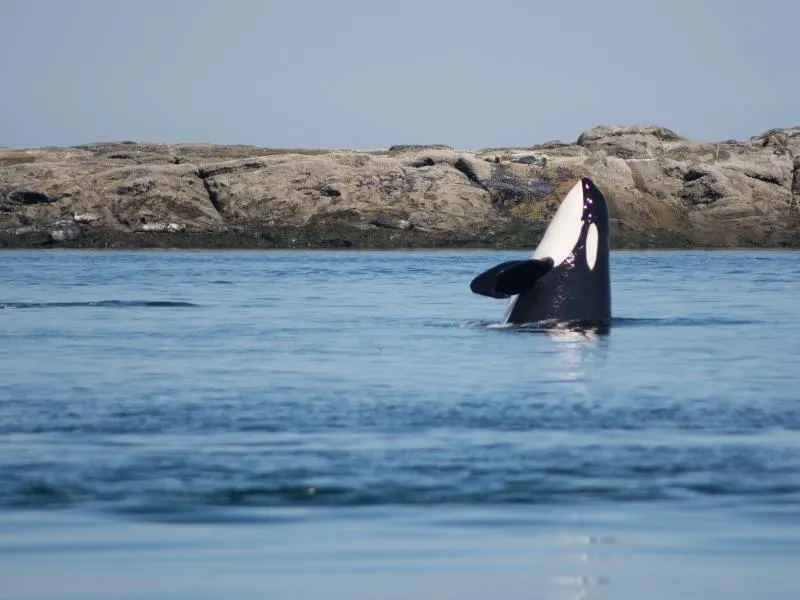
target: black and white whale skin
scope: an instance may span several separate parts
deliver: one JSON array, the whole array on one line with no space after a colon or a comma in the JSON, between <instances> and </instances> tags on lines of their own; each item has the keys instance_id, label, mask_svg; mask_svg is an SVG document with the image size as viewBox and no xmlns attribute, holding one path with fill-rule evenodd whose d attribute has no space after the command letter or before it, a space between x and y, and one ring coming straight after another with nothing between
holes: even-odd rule
<instances>
[{"instance_id":1,"label":"black and white whale skin","mask_svg":"<svg viewBox=\"0 0 800 600\"><path fill-rule=\"evenodd\" d=\"M611 292L609 263L610 241L610 220L608 203L603 195L589 178L582 178L565 196L530 259L514 260L499 264L485 271L473 279L470 286L472 292L494 298L511 298L504 319L504 324L567 325L571 324L593 326L606 329L611 323Z\"/></svg>"}]
</instances>

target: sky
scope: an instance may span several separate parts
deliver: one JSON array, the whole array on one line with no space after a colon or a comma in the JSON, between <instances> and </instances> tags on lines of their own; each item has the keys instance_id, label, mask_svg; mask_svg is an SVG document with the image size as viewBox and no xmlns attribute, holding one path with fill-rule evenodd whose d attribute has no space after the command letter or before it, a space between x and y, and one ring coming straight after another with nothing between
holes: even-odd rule
<instances>
[{"instance_id":1,"label":"sky","mask_svg":"<svg viewBox=\"0 0 800 600\"><path fill-rule=\"evenodd\" d=\"M800 125L800 82L795 28L800 21L800 3L795 0L458 0L0 0L0 146L25 147L125 140L174 143L198 142L305 148L386 148L394 144L446 144L462 149L534 145L555 139L574 141L582 131L598 125L656 124L698 140L746 139L771 128Z\"/></svg>"}]
</instances>

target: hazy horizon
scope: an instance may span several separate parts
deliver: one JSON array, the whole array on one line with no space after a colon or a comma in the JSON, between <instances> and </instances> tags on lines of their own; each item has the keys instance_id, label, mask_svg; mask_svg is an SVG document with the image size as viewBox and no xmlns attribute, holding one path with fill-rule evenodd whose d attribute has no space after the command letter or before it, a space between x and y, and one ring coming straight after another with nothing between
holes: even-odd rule
<instances>
[{"instance_id":1,"label":"hazy horizon","mask_svg":"<svg viewBox=\"0 0 800 600\"><path fill-rule=\"evenodd\" d=\"M0 72L3 76L0 145L11 147L62 146L109 141L233 144L303 148L386 148L395 144L445 144L459 148L527 146L554 140L573 141L584 131L599 125L660 124L687 138L709 141L743 140L772 128L797 126L799 81L791 76L794 58L789 42L800 19L800 4L770 0L732 4L711 0L702 4L679 0L669 3L623 0L602 4L588 0L568 0L555 5L503 0L492 3L412 0L390 6L364 0L297 0L286 2L184 0L113 3L100 0L0 0L0 20L6 27L0 42Z\"/></svg>"}]
</instances>

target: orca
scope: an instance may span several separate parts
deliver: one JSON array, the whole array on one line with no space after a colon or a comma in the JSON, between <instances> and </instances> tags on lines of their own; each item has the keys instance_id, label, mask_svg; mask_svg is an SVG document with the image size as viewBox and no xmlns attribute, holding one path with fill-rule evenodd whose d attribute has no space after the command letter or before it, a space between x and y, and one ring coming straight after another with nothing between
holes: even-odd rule
<instances>
[{"instance_id":1,"label":"orca","mask_svg":"<svg viewBox=\"0 0 800 600\"><path fill-rule=\"evenodd\" d=\"M591 179L583 177L573 186L563 199L530 259L506 261L490 268L475 277L469 285L473 293L497 299L510 299L502 324L533 324L543 326L587 326L607 330L611 322L611 288L609 262L610 242L610 215L607 201Z\"/></svg>"}]
</instances>

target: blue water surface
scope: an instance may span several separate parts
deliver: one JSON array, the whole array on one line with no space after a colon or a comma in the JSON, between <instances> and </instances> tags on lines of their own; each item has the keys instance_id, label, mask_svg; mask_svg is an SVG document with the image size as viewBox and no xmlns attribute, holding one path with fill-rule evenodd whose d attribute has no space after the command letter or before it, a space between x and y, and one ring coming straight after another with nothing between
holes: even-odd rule
<instances>
[{"instance_id":1,"label":"blue water surface","mask_svg":"<svg viewBox=\"0 0 800 600\"><path fill-rule=\"evenodd\" d=\"M673 598L797 598L800 526L800 253L785 251L712 251L616 252L612 253L613 325L608 335L499 327L506 303L469 293L469 279L492 264L528 253L487 251L138 251L5 251L0 263L0 598Z\"/></svg>"}]
</instances>

